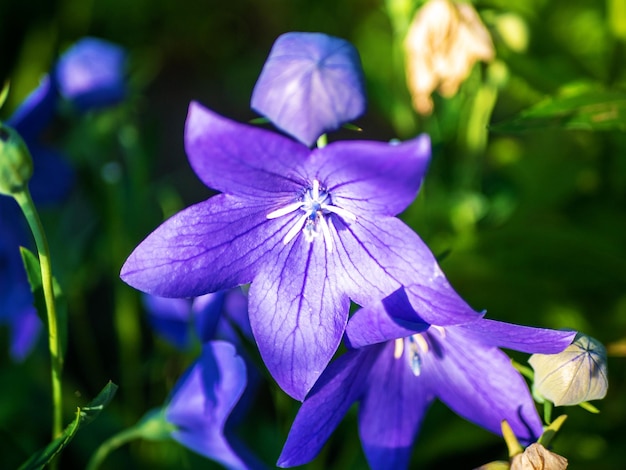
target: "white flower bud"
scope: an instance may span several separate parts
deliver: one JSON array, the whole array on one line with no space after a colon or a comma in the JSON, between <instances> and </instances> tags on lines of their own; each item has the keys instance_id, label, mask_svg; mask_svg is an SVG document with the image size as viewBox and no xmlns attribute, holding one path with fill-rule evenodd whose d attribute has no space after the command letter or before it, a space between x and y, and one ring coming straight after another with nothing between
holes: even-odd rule
<instances>
[{"instance_id":1,"label":"white flower bud","mask_svg":"<svg viewBox=\"0 0 626 470\"><path fill-rule=\"evenodd\" d=\"M536 391L557 406L570 405L576 405L585 401L604 398L608 387L607 365L606 350L600 342L588 336L579 333L572 344L559 354L534 354L530 357L529 362L535 372L534 386Z\"/></svg>"}]
</instances>

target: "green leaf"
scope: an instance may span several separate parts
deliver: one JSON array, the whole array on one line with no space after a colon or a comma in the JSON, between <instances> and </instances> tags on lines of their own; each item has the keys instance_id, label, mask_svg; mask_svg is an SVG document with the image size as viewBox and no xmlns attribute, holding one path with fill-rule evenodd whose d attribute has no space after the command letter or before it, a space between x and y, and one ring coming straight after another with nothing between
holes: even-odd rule
<instances>
[{"instance_id":1,"label":"green leaf","mask_svg":"<svg viewBox=\"0 0 626 470\"><path fill-rule=\"evenodd\" d=\"M34 305L40 318L45 325L47 325L47 311L43 289L40 264L37 256L26 248L20 247L21 255L34 298ZM67 302L58 282L53 277L53 289L54 293L57 317L57 327L60 340L61 349L60 353L62 361L64 357L67 343L67 326L68 322L67 317Z\"/></svg>"},{"instance_id":2,"label":"green leaf","mask_svg":"<svg viewBox=\"0 0 626 470\"><path fill-rule=\"evenodd\" d=\"M119 387L110 380L93 401L86 406L77 408L76 417L65 429L60 436L53 441L44 448L38 451L19 467L19 470L26 470L41 469L46 465L68 445L81 427L92 422L109 403Z\"/></svg>"},{"instance_id":3,"label":"green leaf","mask_svg":"<svg viewBox=\"0 0 626 470\"><path fill-rule=\"evenodd\" d=\"M572 95L549 98L523 111L513 118L490 126L490 130L497 132L522 132L539 129L559 129L596 131L607 130L626 130L626 93L611 91L585 90Z\"/></svg>"},{"instance_id":4,"label":"green leaf","mask_svg":"<svg viewBox=\"0 0 626 470\"><path fill-rule=\"evenodd\" d=\"M3 86L1 90L0 91L0 109L1 109L5 102L9 92L10 86L10 85L9 80L5 81Z\"/></svg>"}]
</instances>

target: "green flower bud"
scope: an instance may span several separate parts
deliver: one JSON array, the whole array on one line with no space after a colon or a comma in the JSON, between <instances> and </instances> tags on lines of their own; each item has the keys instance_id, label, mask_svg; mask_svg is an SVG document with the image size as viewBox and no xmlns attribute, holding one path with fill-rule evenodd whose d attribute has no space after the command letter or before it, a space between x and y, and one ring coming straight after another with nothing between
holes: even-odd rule
<instances>
[{"instance_id":1,"label":"green flower bud","mask_svg":"<svg viewBox=\"0 0 626 470\"><path fill-rule=\"evenodd\" d=\"M576 405L589 400L604 398L608 389L607 360L606 351L603 345L593 338L579 333L575 338L573 343L560 353L556 354L533 354L529 360L535 374L534 389L557 406L568 405Z\"/></svg>"},{"instance_id":2,"label":"green flower bud","mask_svg":"<svg viewBox=\"0 0 626 470\"><path fill-rule=\"evenodd\" d=\"M19 134L12 128L0 123L0 194L12 196L24 190L33 173L33 165L30 153L26 145Z\"/></svg>"}]
</instances>

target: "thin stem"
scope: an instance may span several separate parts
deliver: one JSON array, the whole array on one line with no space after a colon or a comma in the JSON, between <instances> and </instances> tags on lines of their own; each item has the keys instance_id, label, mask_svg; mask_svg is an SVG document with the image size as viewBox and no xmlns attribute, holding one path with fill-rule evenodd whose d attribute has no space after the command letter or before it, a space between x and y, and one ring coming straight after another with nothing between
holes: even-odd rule
<instances>
[{"instance_id":1,"label":"thin stem","mask_svg":"<svg viewBox=\"0 0 626 470\"><path fill-rule=\"evenodd\" d=\"M112 436L101 444L91 458L85 470L94 470L98 468L109 454L123 445L135 439L142 437L142 431L141 427L134 426L126 429Z\"/></svg>"},{"instance_id":2,"label":"thin stem","mask_svg":"<svg viewBox=\"0 0 626 470\"><path fill-rule=\"evenodd\" d=\"M62 393L61 376L63 365L63 360L58 329L50 256L48 244L42 224L28 188L14 195L28 223L36 243L41 271L42 282L47 314L49 347L51 358L51 378L53 411L52 438L54 439L62 433Z\"/></svg>"}]
</instances>

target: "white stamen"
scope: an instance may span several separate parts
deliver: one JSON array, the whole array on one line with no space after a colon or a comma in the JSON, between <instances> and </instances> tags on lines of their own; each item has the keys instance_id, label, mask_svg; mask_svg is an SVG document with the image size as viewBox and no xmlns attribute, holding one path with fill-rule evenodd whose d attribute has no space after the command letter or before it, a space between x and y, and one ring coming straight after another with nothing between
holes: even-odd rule
<instances>
[{"instance_id":1,"label":"white stamen","mask_svg":"<svg viewBox=\"0 0 626 470\"><path fill-rule=\"evenodd\" d=\"M328 211L334 213L338 215L344 219L347 219L353 222L356 221L356 216L352 213L344 209L335 206L331 206L329 205L324 208Z\"/></svg>"},{"instance_id":2,"label":"white stamen","mask_svg":"<svg viewBox=\"0 0 626 470\"><path fill-rule=\"evenodd\" d=\"M299 209L303 206L301 202L295 202L274 211L273 211L266 215L266 219L272 219L280 217L286 215Z\"/></svg>"},{"instance_id":3,"label":"white stamen","mask_svg":"<svg viewBox=\"0 0 626 470\"><path fill-rule=\"evenodd\" d=\"M321 215L319 222L321 226L324 239L326 243L326 247L328 252L330 253L332 252L333 244L330 231L327 223L325 218Z\"/></svg>"},{"instance_id":4,"label":"white stamen","mask_svg":"<svg viewBox=\"0 0 626 470\"><path fill-rule=\"evenodd\" d=\"M295 238L298 233L302 231L306 241L310 243L321 236L325 241L326 249L330 254L333 250L333 234L337 234L332 218L328 217L331 213L341 217L346 223L356 221L357 217L352 213L342 208L332 205L332 201L329 193L322 189L318 180L313 180L312 186L304 191L299 200L266 214L266 219L273 219L287 215L299 210L304 212L289 230L283 240L283 244L287 244Z\"/></svg>"},{"instance_id":5,"label":"white stamen","mask_svg":"<svg viewBox=\"0 0 626 470\"><path fill-rule=\"evenodd\" d=\"M300 231L303 224L308 217L308 215L304 213L298 220L291 228L285 236L283 243L285 245L295 238L295 237Z\"/></svg>"},{"instance_id":6,"label":"white stamen","mask_svg":"<svg viewBox=\"0 0 626 470\"><path fill-rule=\"evenodd\" d=\"M398 359L402 356L404 349L404 340L403 338L399 338L395 340L394 355L394 359Z\"/></svg>"}]
</instances>

